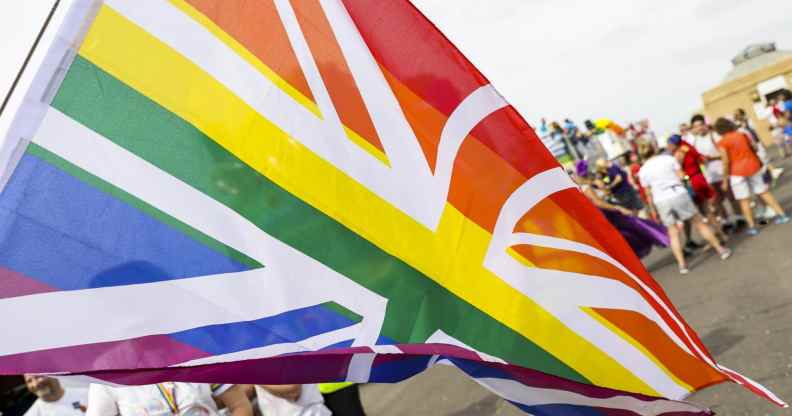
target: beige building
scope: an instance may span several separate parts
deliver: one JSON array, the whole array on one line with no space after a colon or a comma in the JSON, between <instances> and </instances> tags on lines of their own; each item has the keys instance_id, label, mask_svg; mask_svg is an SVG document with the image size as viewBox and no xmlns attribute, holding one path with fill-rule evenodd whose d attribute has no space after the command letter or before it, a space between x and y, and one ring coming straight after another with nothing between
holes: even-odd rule
<instances>
[{"instance_id":1,"label":"beige building","mask_svg":"<svg viewBox=\"0 0 792 416\"><path fill-rule=\"evenodd\" d=\"M748 113L759 135L766 144L772 143L772 137L767 118L768 113L767 106L768 101L777 96L780 92L792 90L792 51L777 50L774 43L750 45L731 61L734 65L721 84L703 93L704 112L712 120L724 116L732 116L736 109L741 108Z\"/></svg>"}]
</instances>

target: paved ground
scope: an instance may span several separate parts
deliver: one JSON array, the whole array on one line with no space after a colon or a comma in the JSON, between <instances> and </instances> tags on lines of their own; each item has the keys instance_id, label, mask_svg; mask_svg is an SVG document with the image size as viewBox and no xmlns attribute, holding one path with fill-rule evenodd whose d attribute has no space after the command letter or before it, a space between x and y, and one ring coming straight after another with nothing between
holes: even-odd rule
<instances>
[{"instance_id":1,"label":"paved ground","mask_svg":"<svg viewBox=\"0 0 792 416\"><path fill-rule=\"evenodd\" d=\"M720 363L760 382L788 401L792 401L792 223L782 226L766 226L759 236L751 238L734 238L730 244L735 250L734 257L724 262L706 252L693 261L691 274L683 277L678 274L670 252L666 250L655 252L645 260L646 265ZM517 409L484 390L456 370L440 367L397 385L368 385L363 388L364 405L371 415L522 415ZM690 399L694 402L711 408L721 415L779 415L792 416L792 409L778 409L733 384L722 384L698 393ZM783 177L774 192L788 212L792 212L792 159L778 164L788 169L787 176Z\"/></svg>"}]
</instances>

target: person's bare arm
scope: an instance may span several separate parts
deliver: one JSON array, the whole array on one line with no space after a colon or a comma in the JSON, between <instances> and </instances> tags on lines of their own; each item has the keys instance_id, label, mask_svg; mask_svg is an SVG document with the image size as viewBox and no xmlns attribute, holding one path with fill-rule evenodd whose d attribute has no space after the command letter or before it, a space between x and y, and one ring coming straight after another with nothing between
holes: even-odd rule
<instances>
[{"instance_id":1,"label":"person's bare arm","mask_svg":"<svg viewBox=\"0 0 792 416\"><path fill-rule=\"evenodd\" d=\"M611 204L598 197L590 188L583 191L584 193L594 205L598 207L598 208L614 210L626 215L632 215L632 211L622 207Z\"/></svg>"},{"instance_id":2,"label":"person's bare arm","mask_svg":"<svg viewBox=\"0 0 792 416\"><path fill-rule=\"evenodd\" d=\"M253 411L251 403L241 385L234 385L219 396L220 401L224 404L232 416L253 416Z\"/></svg>"},{"instance_id":3,"label":"person's bare arm","mask_svg":"<svg viewBox=\"0 0 792 416\"><path fill-rule=\"evenodd\" d=\"M614 179L608 186L609 189L612 189L618 186L622 183L622 177L621 175L617 175Z\"/></svg>"},{"instance_id":4,"label":"person's bare arm","mask_svg":"<svg viewBox=\"0 0 792 416\"><path fill-rule=\"evenodd\" d=\"M721 187L722 191L726 192L729 188L729 182L730 162L727 151L723 148L719 148L720 153L723 164L723 169L725 176L726 176L722 182Z\"/></svg>"},{"instance_id":5,"label":"person's bare arm","mask_svg":"<svg viewBox=\"0 0 792 416\"><path fill-rule=\"evenodd\" d=\"M652 190L650 186L644 186L645 195L646 195L647 206L650 214L653 218L657 218L657 211L655 206L653 200Z\"/></svg>"}]
</instances>

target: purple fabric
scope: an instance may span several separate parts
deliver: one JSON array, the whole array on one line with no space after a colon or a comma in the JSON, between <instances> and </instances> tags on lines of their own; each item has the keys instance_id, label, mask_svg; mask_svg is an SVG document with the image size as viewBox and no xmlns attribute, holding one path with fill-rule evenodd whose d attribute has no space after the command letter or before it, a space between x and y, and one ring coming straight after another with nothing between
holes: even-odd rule
<instances>
[{"instance_id":1,"label":"purple fabric","mask_svg":"<svg viewBox=\"0 0 792 416\"><path fill-rule=\"evenodd\" d=\"M0 357L0 367L10 374L30 372L72 372L84 370L86 364L97 369L151 368L164 367L212 355L175 340L167 335L152 335L128 340L87 344L27 352Z\"/></svg>"},{"instance_id":2,"label":"purple fabric","mask_svg":"<svg viewBox=\"0 0 792 416\"><path fill-rule=\"evenodd\" d=\"M0 299L43 293L55 291L55 289L45 284L16 272L2 267L0 267Z\"/></svg>"},{"instance_id":3,"label":"purple fabric","mask_svg":"<svg viewBox=\"0 0 792 416\"><path fill-rule=\"evenodd\" d=\"M584 160L580 160L576 162L576 172L577 176L583 177L587 177L589 173L588 170L588 162Z\"/></svg>"},{"instance_id":4,"label":"purple fabric","mask_svg":"<svg viewBox=\"0 0 792 416\"><path fill-rule=\"evenodd\" d=\"M668 247L670 243L666 230L663 226L652 221L641 219L637 217L624 215L618 212L610 210L602 210L608 220L622 235L637 255L642 258L649 254L653 246Z\"/></svg>"}]
</instances>

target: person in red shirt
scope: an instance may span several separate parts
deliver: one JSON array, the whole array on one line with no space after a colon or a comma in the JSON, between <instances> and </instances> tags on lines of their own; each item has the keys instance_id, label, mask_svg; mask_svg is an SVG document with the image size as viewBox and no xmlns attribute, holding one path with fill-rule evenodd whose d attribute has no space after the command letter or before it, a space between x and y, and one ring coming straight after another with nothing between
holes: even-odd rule
<instances>
[{"instance_id":1,"label":"person in red shirt","mask_svg":"<svg viewBox=\"0 0 792 416\"><path fill-rule=\"evenodd\" d=\"M722 137L718 143L718 147L724 164L724 172L728 172L729 180L723 180L722 188L725 193L731 186L733 195L739 202L741 210L749 225L748 234L753 235L758 234L750 204L752 193L757 195L770 207L775 211L777 215L774 220L774 224L783 224L789 222L789 218L784 212L777 200L769 191L768 187L764 180L762 164L756 153L753 141L745 134L738 131L738 126L730 120L725 118L719 118L715 124L715 129Z\"/></svg>"},{"instance_id":2,"label":"person in red shirt","mask_svg":"<svg viewBox=\"0 0 792 416\"><path fill-rule=\"evenodd\" d=\"M629 154L629 168L630 178L635 188L639 191L639 195L644 204L648 204L648 201L646 193L638 178L638 172L640 171L641 165L637 152L633 152Z\"/></svg>"},{"instance_id":3,"label":"person in red shirt","mask_svg":"<svg viewBox=\"0 0 792 416\"><path fill-rule=\"evenodd\" d=\"M717 203L716 192L707 181L702 169L702 165L706 163L706 158L698 152L694 146L682 139L680 135L675 134L669 137L667 144L668 150L679 162L686 177L686 180L693 193L694 200L701 211L705 213L707 219L710 223L718 232L719 237L723 242L727 239L721 230L717 217L720 215L724 218L724 214L718 212L718 207L723 205Z\"/></svg>"}]
</instances>

